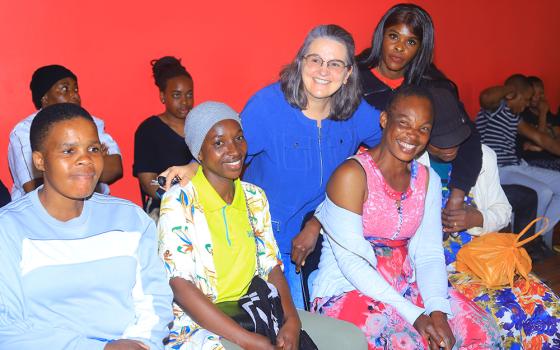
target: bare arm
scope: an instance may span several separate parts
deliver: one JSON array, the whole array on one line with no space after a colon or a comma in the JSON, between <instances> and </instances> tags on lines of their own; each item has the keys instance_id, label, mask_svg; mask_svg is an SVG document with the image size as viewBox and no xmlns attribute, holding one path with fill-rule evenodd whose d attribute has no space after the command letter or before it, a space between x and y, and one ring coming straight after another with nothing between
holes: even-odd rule
<instances>
[{"instance_id":1,"label":"bare arm","mask_svg":"<svg viewBox=\"0 0 560 350\"><path fill-rule=\"evenodd\" d=\"M123 177L122 160L120 154L113 154L111 155L104 155L104 166L103 171L99 180L99 181L104 183L111 184Z\"/></svg>"},{"instance_id":2,"label":"bare arm","mask_svg":"<svg viewBox=\"0 0 560 350\"><path fill-rule=\"evenodd\" d=\"M547 132L548 125L547 124L547 120L549 109L549 105L546 99L544 97L539 103L538 109L539 113L538 120L538 130L541 132Z\"/></svg>"},{"instance_id":3,"label":"bare arm","mask_svg":"<svg viewBox=\"0 0 560 350\"><path fill-rule=\"evenodd\" d=\"M151 184L153 180L157 178L158 173L146 172L141 172L143 173L138 173L137 175L141 189L145 193L152 198L156 198L156 191L158 187Z\"/></svg>"},{"instance_id":4,"label":"bare arm","mask_svg":"<svg viewBox=\"0 0 560 350\"><path fill-rule=\"evenodd\" d=\"M164 187L167 191L171 186L171 180L177 176L180 180L180 184L185 187L191 179L195 175L199 165L197 162L192 162L188 164L180 166L173 166L167 169L158 176L166 177L166 182Z\"/></svg>"},{"instance_id":5,"label":"bare arm","mask_svg":"<svg viewBox=\"0 0 560 350\"><path fill-rule=\"evenodd\" d=\"M462 206L464 202L464 199L465 193L463 190L456 188L452 188L448 200L446 207L447 208L452 209L456 209Z\"/></svg>"},{"instance_id":6,"label":"bare arm","mask_svg":"<svg viewBox=\"0 0 560 350\"><path fill-rule=\"evenodd\" d=\"M360 215L362 214L363 204L367 196L366 176L362 167L355 160L348 160L343 163L334 173L327 186L327 193L329 197L334 203L343 208Z\"/></svg>"},{"instance_id":7,"label":"bare arm","mask_svg":"<svg viewBox=\"0 0 560 350\"><path fill-rule=\"evenodd\" d=\"M560 140L557 140L551 137L548 133L539 131L526 122L521 120L518 125L518 133L527 138L535 144L545 150L558 156L560 156Z\"/></svg>"},{"instance_id":8,"label":"bare arm","mask_svg":"<svg viewBox=\"0 0 560 350\"><path fill-rule=\"evenodd\" d=\"M301 322L298 315L291 296L288 285L280 266L275 266L268 276L268 281L276 287L280 296L284 317L284 323L279 332L277 339L277 345L283 349L289 350L287 349L298 350L299 336L301 326Z\"/></svg>"},{"instance_id":9,"label":"bare arm","mask_svg":"<svg viewBox=\"0 0 560 350\"><path fill-rule=\"evenodd\" d=\"M515 93L515 89L511 86L494 86L486 89L481 92L479 99L480 105L483 109L490 110L495 110L499 107L501 99L508 98L512 98Z\"/></svg>"}]
</instances>

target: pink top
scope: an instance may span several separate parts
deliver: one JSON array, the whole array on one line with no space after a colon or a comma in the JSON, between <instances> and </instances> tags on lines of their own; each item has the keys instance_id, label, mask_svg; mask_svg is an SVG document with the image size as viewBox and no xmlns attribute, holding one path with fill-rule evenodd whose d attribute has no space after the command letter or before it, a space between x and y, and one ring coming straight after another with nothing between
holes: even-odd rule
<instances>
[{"instance_id":1,"label":"pink top","mask_svg":"<svg viewBox=\"0 0 560 350\"><path fill-rule=\"evenodd\" d=\"M363 219L364 236L386 239L399 240L406 240L412 237L418 229L423 216L425 195L426 197L427 173L426 167L413 160L411 167L411 178L409 187L405 193L396 191L387 184L381 172L368 152L365 152L352 157L360 162L366 173L367 181L368 196L363 206ZM397 199L401 199L399 207Z\"/></svg>"}]
</instances>

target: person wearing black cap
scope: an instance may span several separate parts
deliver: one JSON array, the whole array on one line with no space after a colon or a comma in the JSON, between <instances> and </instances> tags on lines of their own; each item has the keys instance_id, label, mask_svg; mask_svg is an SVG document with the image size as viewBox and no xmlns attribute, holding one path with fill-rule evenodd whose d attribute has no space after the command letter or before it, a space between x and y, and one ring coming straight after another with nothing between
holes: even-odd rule
<instances>
[{"instance_id":1,"label":"person wearing black cap","mask_svg":"<svg viewBox=\"0 0 560 350\"><path fill-rule=\"evenodd\" d=\"M473 188L467 198L471 195L476 197L476 206L469 205L470 200L460 209L444 209L442 213L442 223L444 232L460 232L468 230L469 234L477 236L492 231L496 231L504 227L509 223L511 215L511 207L500 185L495 154L491 149L486 146L482 145L482 169ZM460 107L458 100L448 91L444 89L435 88L431 89L435 112L435 122L427 148L430 166L436 171L442 180L442 185L444 189L444 202L448 197L449 191L447 186L452 176L451 163L456 157L459 146L471 136L471 130L467 122L468 117Z\"/></svg>"},{"instance_id":2,"label":"person wearing black cap","mask_svg":"<svg viewBox=\"0 0 560 350\"><path fill-rule=\"evenodd\" d=\"M60 65L49 65L38 68L33 74L30 86L33 102L38 111L32 114L17 124L11 132L8 150L8 158L10 171L14 182L11 193L12 200L16 200L42 184L42 178L33 165L29 134L31 123L39 110L53 104L66 102L81 105L81 99L79 94L77 78L75 74L67 68ZM103 146L105 166L96 191L105 194L109 194L109 184L113 183L122 177L122 161L118 145L110 135L104 131L104 122L100 119L93 117Z\"/></svg>"},{"instance_id":3,"label":"person wearing black cap","mask_svg":"<svg viewBox=\"0 0 560 350\"><path fill-rule=\"evenodd\" d=\"M466 197L463 208L451 211L444 209L442 213L442 223L445 232L453 233L444 243L444 250L449 279L454 288L468 296L482 308L492 314L497 324L505 348L517 348L530 343L532 338L536 339L542 331L530 326L535 318L546 319L547 329L560 326L560 308L559 299L549 287L535 277L516 280L513 288L507 287L496 289L486 288L482 283L476 283L468 274L456 272L454 264L458 250L474 237L502 229L509 223L512 209L500 184L496 153L483 143L482 148L482 168L474 186ZM470 129L466 123L466 116L458 106L458 100L448 92L440 89L432 89L435 114L435 120L427 150L422 156L420 161L431 166L441 178L442 186L443 208L449 195L448 183L453 175L451 163L456 156L458 148L470 135ZM507 186L508 191L516 195L514 204L520 203L519 211L515 211L515 221L528 223L536 217L537 197L533 190L526 187L512 188ZM542 341L547 345L557 344L558 335L544 334ZM517 228L514 224L514 232L519 232L524 226ZM533 209L526 208L527 201ZM528 289L532 294L525 294ZM519 321L511 323L514 319Z\"/></svg>"},{"instance_id":4,"label":"person wearing black cap","mask_svg":"<svg viewBox=\"0 0 560 350\"><path fill-rule=\"evenodd\" d=\"M470 132L465 123L467 117L455 104L455 99L446 92L443 92L439 89L433 89L436 108L440 116L432 132L428 150L433 167L437 170L437 166L443 168L442 180L449 177L447 172L450 168L450 163L455 159L459 145L470 136ZM537 215L538 198L536 192L531 188L520 185L500 185L512 208L513 214L512 224L513 232L521 232ZM552 254L544 242L540 236L525 247L534 260L540 260ZM481 173L479 177L479 182L489 177L490 171L493 176L498 176L495 172L496 154L488 147L483 145L483 163L486 163L486 169L485 174ZM463 229L462 225L455 228L455 220L449 219L450 211L444 209L443 222L450 226L445 227L445 232L454 232L454 229ZM486 184L479 184L478 190L483 197L478 200L487 200L485 189ZM493 179L489 187L499 188L499 177L498 180ZM528 236L534 234L536 228L532 227L527 231ZM478 232L481 228L472 228L468 232ZM501 228L496 225L491 225L495 231ZM490 227L482 228L483 232L488 232ZM448 182L444 182L444 188L447 189ZM466 212L460 208L461 213ZM473 211L472 216L477 214Z\"/></svg>"}]
</instances>

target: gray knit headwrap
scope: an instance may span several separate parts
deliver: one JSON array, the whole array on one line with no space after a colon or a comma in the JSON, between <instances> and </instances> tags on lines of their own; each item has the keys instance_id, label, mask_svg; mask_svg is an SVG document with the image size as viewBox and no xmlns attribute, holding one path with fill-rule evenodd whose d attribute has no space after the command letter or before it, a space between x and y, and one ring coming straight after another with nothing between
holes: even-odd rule
<instances>
[{"instance_id":1,"label":"gray knit headwrap","mask_svg":"<svg viewBox=\"0 0 560 350\"><path fill-rule=\"evenodd\" d=\"M221 102L207 101L196 106L188 113L185 124L185 141L194 158L198 161L198 157L203 142L210 129L217 123L221 121L230 119L235 121L241 125L241 121L237 113L229 106Z\"/></svg>"}]
</instances>

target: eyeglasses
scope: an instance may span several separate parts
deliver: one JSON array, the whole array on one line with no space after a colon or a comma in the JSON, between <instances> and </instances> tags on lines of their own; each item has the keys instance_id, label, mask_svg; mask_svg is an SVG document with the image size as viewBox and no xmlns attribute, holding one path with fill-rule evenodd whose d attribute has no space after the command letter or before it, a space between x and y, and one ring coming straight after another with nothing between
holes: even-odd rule
<instances>
[{"instance_id":1,"label":"eyeglasses","mask_svg":"<svg viewBox=\"0 0 560 350\"><path fill-rule=\"evenodd\" d=\"M306 63L310 68L317 69L322 67L325 62L328 70L334 73L341 73L350 66L345 63L344 61L336 59L326 61L316 54L310 54L303 57Z\"/></svg>"}]
</instances>

